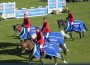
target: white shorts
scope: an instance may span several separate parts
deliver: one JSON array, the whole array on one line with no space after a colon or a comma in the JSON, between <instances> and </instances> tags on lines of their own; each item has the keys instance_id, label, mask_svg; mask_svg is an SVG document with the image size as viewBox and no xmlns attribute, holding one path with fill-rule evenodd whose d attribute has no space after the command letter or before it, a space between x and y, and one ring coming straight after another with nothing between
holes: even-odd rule
<instances>
[{"instance_id":1,"label":"white shorts","mask_svg":"<svg viewBox=\"0 0 90 65\"><path fill-rule=\"evenodd\" d=\"M40 49L43 48L43 45L40 45Z\"/></svg>"},{"instance_id":2,"label":"white shorts","mask_svg":"<svg viewBox=\"0 0 90 65\"><path fill-rule=\"evenodd\" d=\"M28 32L30 32L30 28L27 28Z\"/></svg>"},{"instance_id":3,"label":"white shorts","mask_svg":"<svg viewBox=\"0 0 90 65\"><path fill-rule=\"evenodd\" d=\"M46 33L46 38L50 37L49 36L49 33Z\"/></svg>"},{"instance_id":4,"label":"white shorts","mask_svg":"<svg viewBox=\"0 0 90 65\"><path fill-rule=\"evenodd\" d=\"M75 24L73 23L75 22L71 22L71 25Z\"/></svg>"}]
</instances>

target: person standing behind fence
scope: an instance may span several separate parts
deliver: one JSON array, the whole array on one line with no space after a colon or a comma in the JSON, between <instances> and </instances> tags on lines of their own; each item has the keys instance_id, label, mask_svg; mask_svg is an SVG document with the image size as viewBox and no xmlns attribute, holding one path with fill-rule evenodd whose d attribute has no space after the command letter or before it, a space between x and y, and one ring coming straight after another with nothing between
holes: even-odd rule
<instances>
[{"instance_id":1,"label":"person standing behind fence","mask_svg":"<svg viewBox=\"0 0 90 65\"><path fill-rule=\"evenodd\" d=\"M74 27L74 23L73 25L74 21L74 15L70 12L72 11L68 10L68 18L70 23L71 21L71 25Z\"/></svg>"},{"instance_id":2,"label":"person standing behind fence","mask_svg":"<svg viewBox=\"0 0 90 65\"><path fill-rule=\"evenodd\" d=\"M28 14L26 12L24 15L24 19L23 23L25 26L25 27L28 31L28 37L32 36L30 34L30 27L32 26L29 18L28 19Z\"/></svg>"},{"instance_id":3,"label":"person standing behind fence","mask_svg":"<svg viewBox=\"0 0 90 65\"><path fill-rule=\"evenodd\" d=\"M41 30L45 35L46 33L46 37L45 38L49 41L50 41L48 37L50 32L51 32L49 24L45 16L43 19L43 26Z\"/></svg>"}]
</instances>

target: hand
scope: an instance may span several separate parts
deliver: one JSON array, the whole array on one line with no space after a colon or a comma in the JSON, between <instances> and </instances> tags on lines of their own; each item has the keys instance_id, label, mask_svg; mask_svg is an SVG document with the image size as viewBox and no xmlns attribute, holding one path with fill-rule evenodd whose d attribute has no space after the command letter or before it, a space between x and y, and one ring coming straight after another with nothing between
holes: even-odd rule
<instances>
[{"instance_id":1,"label":"hand","mask_svg":"<svg viewBox=\"0 0 90 65\"><path fill-rule=\"evenodd\" d=\"M43 33L44 33L44 31L40 31Z\"/></svg>"}]
</instances>

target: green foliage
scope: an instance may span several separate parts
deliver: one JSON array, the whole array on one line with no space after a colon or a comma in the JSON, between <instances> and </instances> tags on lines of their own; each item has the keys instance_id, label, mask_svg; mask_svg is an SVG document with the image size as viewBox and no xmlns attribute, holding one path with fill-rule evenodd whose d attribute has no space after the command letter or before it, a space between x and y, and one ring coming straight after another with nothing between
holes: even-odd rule
<instances>
[{"instance_id":1,"label":"green foliage","mask_svg":"<svg viewBox=\"0 0 90 65\"><path fill-rule=\"evenodd\" d=\"M85 38L81 39L79 39L79 35L77 33L73 32L73 35L75 39L74 41L71 41L71 39L66 39L66 41L65 42L70 51L67 52L67 56L64 56L65 59L71 64L77 64L86 63L84 64L90 63L90 42L89 44L90 40L90 21L89 23L90 19L90 2L76 2L72 3L67 3L68 8L71 10L75 17L75 19L84 21L88 30L85 34ZM12 26L13 25L19 23L20 25L23 21L23 19L7 19L9 20L4 20L0 21L0 59L1 63L10 62L17 62L21 63L19 62L25 63L23 62L28 62L28 59L25 58L29 58L28 57L27 53L25 56L25 54L21 56L18 54L20 54L20 50L18 50L17 51L16 46L19 42L19 39L18 38L19 34L15 36L14 37L14 32ZM3 0L5 1L1 0L0 1L0 3L5 2L10 2L8 1L12 2L15 1L16 3L16 7L19 8L35 6L46 6L47 4L47 2L45 2L38 0ZM61 13L63 14L55 15L46 15L47 18L50 24L50 26L52 31L61 31L58 28L57 24L57 20L60 19L65 19L67 17L67 13ZM30 17L30 18L32 25L38 26L42 26L42 20L44 16L39 16L41 17ZM53 61L55 60L50 61L52 60L45 60L44 58L44 63L54 63ZM58 58L58 63L63 63L60 58L59 60ZM61 54L63 54L62 52ZM2 63L1 65L3 65ZM9 63L8 65L10 65Z\"/></svg>"}]
</instances>

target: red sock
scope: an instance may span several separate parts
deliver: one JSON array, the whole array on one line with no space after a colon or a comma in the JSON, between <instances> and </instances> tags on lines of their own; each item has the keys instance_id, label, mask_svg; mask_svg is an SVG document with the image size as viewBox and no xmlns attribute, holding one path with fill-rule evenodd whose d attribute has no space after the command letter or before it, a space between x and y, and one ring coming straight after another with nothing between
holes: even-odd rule
<instances>
[{"instance_id":1,"label":"red sock","mask_svg":"<svg viewBox=\"0 0 90 65\"><path fill-rule=\"evenodd\" d=\"M39 51L44 52L44 49L42 48L39 49L41 50Z\"/></svg>"}]
</instances>

